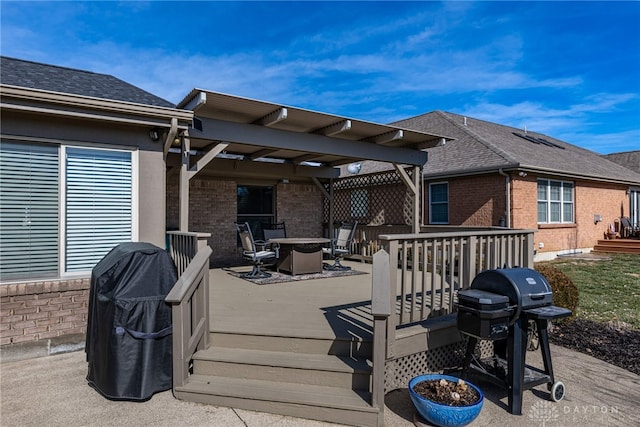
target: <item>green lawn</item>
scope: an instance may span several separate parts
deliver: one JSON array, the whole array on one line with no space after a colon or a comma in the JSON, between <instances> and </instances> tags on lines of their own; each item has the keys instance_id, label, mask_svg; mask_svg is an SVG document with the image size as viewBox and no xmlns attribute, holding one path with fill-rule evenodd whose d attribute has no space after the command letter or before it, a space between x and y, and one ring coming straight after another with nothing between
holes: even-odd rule
<instances>
[{"instance_id":1,"label":"green lawn","mask_svg":"<svg viewBox=\"0 0 640 427\"><path fill-rule=\"evenodd\" d=\"M562 258L549 262L569 276L578 288L579 292L579 304L577 317L599 322L621 321L629 324L636 329L640 329L640 255L606 254L612 259L599 261Z\"/></svg>"}]
</instances>

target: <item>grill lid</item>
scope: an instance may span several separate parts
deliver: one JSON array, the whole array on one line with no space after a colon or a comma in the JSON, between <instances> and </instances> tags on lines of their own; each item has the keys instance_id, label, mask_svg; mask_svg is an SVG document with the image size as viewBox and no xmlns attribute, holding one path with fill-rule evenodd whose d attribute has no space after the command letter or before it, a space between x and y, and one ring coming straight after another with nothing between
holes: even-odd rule
<instances>
[{"instance_id":1,"label":"grill lid","mask_svg":"<svg viewBox=\"0 0 640 427\"><path fill-rule=\"evenodd\" d=\"M467 289L458 291L458 305L476 308L482 310L497 310L507 308L510 299L506 296L478 289Z\"/></svg>"},{"instance_id":2,"label":"grill lid","mask_svg":"<svg viewBox=\"0 0 640 427\"><path fill-rule=\"evenodd\" d=\"M550 285L542 275L533 269L525 268L505 268L507 269L488 270L482 271L476 276L471 284L470 288L488 291L508 297L510 304L517 305L522 310L550 305L552 304L552 293Z\"/></svg>"}]
</instances>

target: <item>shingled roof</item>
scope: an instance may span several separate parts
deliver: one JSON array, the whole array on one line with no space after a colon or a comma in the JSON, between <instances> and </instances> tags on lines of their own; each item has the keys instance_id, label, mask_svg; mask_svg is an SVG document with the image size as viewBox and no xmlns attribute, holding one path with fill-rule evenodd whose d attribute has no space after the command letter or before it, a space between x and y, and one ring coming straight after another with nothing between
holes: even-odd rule
<instances>
[{"instance_id":1,"label":"shingled roof","mask_svg":"<svg viewBox=\"0 0 640 427\"><path fill-rule=\"evenodd\" d=\"M446 135L455 139L441 146L427 149L429 158L424 170L425 177L452 176L494 171L519 169L560 176L636 184L640 182L640 174L613 162L593 152L543 134L515 128L442 111L436 111L392 123L396 126ZM363 172L373 171L363 168Z\"/></svg>"},{"instance_id":2,"label":"shingled roof","mask_svg":"<svg viewBox=\"0 0 640 427\"><path fill-rule=\"evenodd\" d=\"M603 156L610 160L636 172L640 173L640 149L635 151L621 152L617 153L613 153Z\"/></svg>"},{"instance_id":3,"label":"shingled roof","mask_svg":"<svg viewBox=\"0 0 640 427\"><path fill-rule=\"evenodd\" d=\"M0 84L62 93L141 104L160 107L175 108L174 104L117 78L109 75L63 67L0 56Z\"/></svg>"}]
</instances>

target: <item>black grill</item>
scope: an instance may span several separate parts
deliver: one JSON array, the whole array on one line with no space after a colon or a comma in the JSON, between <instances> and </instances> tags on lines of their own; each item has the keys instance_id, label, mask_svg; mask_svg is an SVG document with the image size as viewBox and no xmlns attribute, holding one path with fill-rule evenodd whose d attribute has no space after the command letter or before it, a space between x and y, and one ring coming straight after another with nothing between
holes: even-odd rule
<instances>
[{"instance_id":1,"label":"black grill","mask_svg":"<svg viewBox=\"0 0 640 427\"><path fill-rule=\"evenodd\" d=\"M508 268L495 270L487 270L478 274L469 289L458 291L458 312L457 323L459 331L469 338L463 369L466 375L479 375L507 388L509 411L513 414L521 415L523 390L547 383L553 401L560 401L564 395L564 384L554 381L547 331L548 321L571 315L571 311L560 307L553 306L551 287L545 278L536 271L528 268ZM545 369L541 370L525 364L526 351L530 337L536 329ZM478 340L494 340L494 353L490 358L478 360L473 357Z\"/></svg>"}]
</instances>

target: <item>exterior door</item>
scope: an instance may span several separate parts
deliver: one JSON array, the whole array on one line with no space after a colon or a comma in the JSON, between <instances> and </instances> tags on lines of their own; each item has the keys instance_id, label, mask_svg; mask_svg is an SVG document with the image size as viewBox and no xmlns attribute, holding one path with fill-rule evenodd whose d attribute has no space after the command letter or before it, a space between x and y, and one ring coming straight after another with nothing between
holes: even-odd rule
<instances>
[{"instance_id":1,"label":"exterior door","mask_svg":"<svg viewBox=\"0 0 640 427\"><path fill-rule=\"evenodd\" d=\"M630 191L630 217L633 227L640 227L640 190L636 189Z\"/></svg>"}]
</instances>

